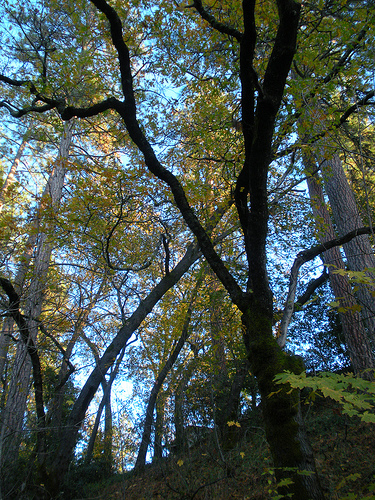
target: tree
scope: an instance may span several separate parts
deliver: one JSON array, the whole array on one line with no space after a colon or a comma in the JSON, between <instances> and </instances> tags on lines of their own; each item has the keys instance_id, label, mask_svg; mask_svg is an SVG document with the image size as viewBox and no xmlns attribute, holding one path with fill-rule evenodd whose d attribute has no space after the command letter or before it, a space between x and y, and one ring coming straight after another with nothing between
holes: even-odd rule
<instances>
[{"instance_id":1,"label":"tree","mask_svg":"<svg viewBox=\"0 0 375 500\"><path fill-rule=\"evenodd\" d=\"M142 438L135 466L137 468L143 467L145 464L147 451L150 440L152 423L153 423L154 411L158 394L167 375L180 353L190 333L189 329L192 311L192 308L195 297L201 284L201 277L199 277L193 291L192 296L189 302L181 332L181 335L172 352L157 376L152 388L148 402L146 411L146 415L143 430Z\"/></svg>"},{"instance_id":2,"label":"tree","mask_svg":"<svg viewBox=\"0 0 375 500\"><path fill-rule=\"evenodd\" d=\"M299 410L299 394L297 390L280 389L274 382L275 375L285 369L299 374L303 368L301 360L282 350L273 334L273 296L270 288L267 264L267 243L269 212L268 179L270 166L275 154L275 139L289 106L282 100L297 47L297 37L300 26L300 4L292 0L278 0L267 12L253 2L246 0L241 4L203 5L200 0L193 0L194 9L158 4L138 12L145 35L144 52L138 53L136 24L132 25L132 8L128 10L129 26L123 27L120 16L126 18L121 5L111 6L104 0L91 0L109 24L110 38L104 35L110 57L115 52L120 77L102 100L81 99L78 105L60 92L50 92L28 78L1 75L0 80L9 87L21 89L25 98L30 96L31 104L26 106L19 102L1 104L14 116L20 118L29 113L56 110L64 120L91 118L101 113L117 113L133 143L132 157L135 161L141 154L147 168L160 181L159 190L167 186L186 225L197 240L201 251L242 316L243 338L252 371L256 377L262 401L265 427L278 479L290 477L294 483L289 488L281 487L280 494L285 496L290 494L299 499L324 498L316 473L312 453L307 440ZM159 76L165 78L167 74L177 82L183 82L203 100L211 93L202 94L200 86L205 76L208 80L207 90L222 96L220 85L227 84L229 97L233 98L232 117L240 108L243 148L238 155L243 163L234 162L230 175L225 175L228 159L223 160L219 176L207 174L211 184L206 193L212 208L211 212L194 197L194 173L198 176L203 157L196 164L196 171L186 172L186 176L174 175L184 171L184 164L178 169L170 159L185 157L181 141L175 151L161 151L158 157L151 143L159 141L164 127L169 140L171 130L165 123L167 112L160 114L160 129L156 124L158 116L149 113L149 103L141 86ZM56 495L60 478L67 469L79 427L88 405L108 368L112 364L132 333L166 291L177 282L200 254L190 245L181 261L170 272L167 265L165 275L118 332L87 380L70 414L68 425L60 446L49 469L49 487ZM220 187L225 191L222 197L230 205L233 193L236 212L231 214L241 228L246 276L238 276L228 260L215 250L214 224L208 222L212 213L220 213L222 208L213 195ZM177 47L174 37L181 34L180 30L188 33L199 29L207 45L202 50ZM213 48L218 42L226 54L234 53L232 67L215 55ZM152 55L165 48L162 58L168 56L174 70L162 68ZM192 142L198 153L201 127L197 126ZM174 124L173 116L183 116L184 109L172 109L171 128ZM304 255L305 260L324 251L324 246ZM206 122L208 107L200 111L202 127ZM163 32L163 14L172 27ZM137 71L139 61L145 61L147 71ZM197 86L188 82L198 74ZM343 239L332 242L332 247L341 244ZM185 64L186 70L180 73L180 66ZM181 49L183 64L177 55ZM216 158L209 158L208 163L213 164ZM357 237L357 231L349 236Z\"/></svg>"},{"instance_id":3,"label":"tree","mask_svg":"<svg viewBox=\"0 0 375 500\"><path fill-rule=\"evenodd\" d=\"M339 304L339 313L344 332L345 339L349 349L350 357L353 367L356 373L362 373L364 370L373 368L374 364L373 355L368 337L360 316L357 303L354 298L351 285L347 277L336 272L337 269L344 269L345 267L338 247L334 247L323 254L324 263L328 268L330 283L336 299ZM309 163L306 158L305 163L306 170L311 174L308 180L308 187L314 215L316 221L319 238L322 243L334 239L335 234L328 210L325 205L321 184L317 175L313 173L313 169L308 168Z\"/></svg>"},{"instance_id":4,"label":"tree","mask_svg":"<svg viewBox=\"0 0 375 500\"><path fill-rule=\"evenodd\" d=\"M358 10L348 7L345 11L335 6L329 7L327 16L321 19L321 33L318 39L311 37L313 47L322 43L322 35L328 48L319 58L311 59L300 54L295 58L293 74L296 85L293 91L296 101L299 139L302 145L302 161L307 175L311 202L320 241L330 240L335 237L334 225L340 237L354 230L364 226L352 191L346 178L340 157L346 155L343 137L351 127L350 123L360 121L367 112L365 106L373 96L373 91L368 91L369 85L368 77L358 69L368 57L366 40L372 37L372 23L373 13L366 4L361 4ZM329 271L330 282L339 306L341 320L355 371L360 372L367 368L373 368L374 362L370 341L373 329L373 300L371 288L371 270L374 266L373 254L368 235L363 235L348 242L343 247L349 269L355 272L366 272L368 285L360 284L354 298L351 284L342 271L345 267L339 249L335 247L323 255ZM323 184L332 210L332 221L325 204L322 186ZM321 14L313 8L305 21L311 21ZM361 139L360 135L353 142L359 154ZM337 39L335 35L347 28L348 34ZM355 103L348 108L347 101ZM308 93L303 92L306 88L310 88ZM342 130L336 131L343 124ZM354 112L357 116L351 117Z\"/></svg>"},{"instance_id":5,"label":"tree","mask_svg":"<svg viewBox=\"0 0 375 500\"><path fill-rule=\"evenodd\" d=\"M6 405L2 414L2 463L16 461L18 454L18 450L22 437L22 428L28 395L30 376L32 368L32 360L27 356L28 342L36 345L38 335L39 323L46 286L48 269L52 250L52 246L48 241L48 235L51 230L38 230L41 223L41 213L50 209L57 211L62 194L63 185L67 169L66 164L70 146L72 133L72 123L66 122L65 133L60 143L59 154L47 183L39 206L34 228L29 238L25 253L22 257L22 264L17 274L18 296L23 296L25 315L27 319L24 327L27 331L27 342L19 342L12 369L12 376L10 382ZM35 252L31 278L28 285L28 289L25 294L22 284L25 282L32 251Z\"/></svg>"}]
</instances>

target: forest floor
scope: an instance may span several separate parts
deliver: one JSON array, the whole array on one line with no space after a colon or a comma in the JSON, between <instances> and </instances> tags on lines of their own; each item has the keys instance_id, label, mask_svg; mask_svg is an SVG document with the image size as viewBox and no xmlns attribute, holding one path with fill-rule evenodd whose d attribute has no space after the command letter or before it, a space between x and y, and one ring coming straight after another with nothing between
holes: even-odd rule
<instances>
[{"instance_id":1,"label":"forest floor","mask_svg":"<svg viewBox=\"0 0 375 500\"><path fill-rule=\"evenodd\" d=\"M235 449L225 452L212 443L201 443L180 456L171 456L156 463L147 465L142 473L129 473L114 476L105 482L81 485L71 498L77 499L169 500L246 500L277 499L272 463L262 427L256 422L249 421L244 437ZM362 423L358 418L347 418L334 404L324 404L310 410L306 417L306 424L314 451L317 467L328 500L375 499L375 425Z\"/></svg>"}]
</instances>

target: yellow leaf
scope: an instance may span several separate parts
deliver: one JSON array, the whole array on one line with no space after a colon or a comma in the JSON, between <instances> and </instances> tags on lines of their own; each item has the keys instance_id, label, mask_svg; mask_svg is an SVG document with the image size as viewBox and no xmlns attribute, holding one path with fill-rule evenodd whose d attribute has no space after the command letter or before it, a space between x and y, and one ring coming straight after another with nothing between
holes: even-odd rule
<instances>
[{"instance_id":1,"label":"yellow leaf","mask_svg":"<svg viewBox=\"0 0 375 500\"><path fill-rule=\"evenodd\" d=\"M177 464L180 468L183 464L185 462L181 459L180 458L177 462Z\"/></svg>"},{"instance_id":2,"label":"yellow leaf","mask_svg":"<svg viewBox=\"0 0 375 500\"><path fill-rule=\"evenodd\" d=\"M232 421L228 421L227 424L230 428L232 426L241 427L240 423L238 422Z\"/></svg>"}]
</instances>

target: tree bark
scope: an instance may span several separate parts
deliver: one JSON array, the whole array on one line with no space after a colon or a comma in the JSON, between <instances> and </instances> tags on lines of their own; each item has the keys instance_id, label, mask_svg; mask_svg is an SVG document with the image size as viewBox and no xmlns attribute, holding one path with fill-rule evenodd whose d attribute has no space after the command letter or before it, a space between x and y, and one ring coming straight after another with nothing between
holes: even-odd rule
<instances>
[{"instance_id":1,"label":"tree bark","mask_svg":"<svg viewBox=\"0 0 375 500\"><path fill-rule=\"evenodd\" d=\"M254 301L247 313L243 314L244 340L248 350L251 369L257 380L261 401L266 434L273 458L277 481L288 478L294 482L288 487L281 487L277 490L282 497L309 500L324 500L324 496L317 473L313 455L300 412L299 391L290 391L288 387L281 387L273 382L276 374L288 370L294 373L301 373L304 367L301 358L288 355L281 350L272 332L272 317L259 302Z\"/></svg>"},{"instance_id":2,"label":"tree bark","mask_svg":"<svg viewBox=\"0 0 375 500\"><path fill-rule=\"evenodd\" d=\"M38 319L42 310L43 299L52 247L48 241L48 236L45 232L41 232L35 236L30 236L22 265L17 275L18 287L21 293L26 296L24 300L24 315L27 320L27 328L33 343L37 343ZM4 439L2 460L14 462L18 459L18 452L22 437L22 431L27 399L29 392L32 367L31 361L28 355L28 347L23 342L19 342L17 348L9 386L9 391L3 417L2 425L4 429L2 433ZM60 143L58 158L45 187L40 206L38 211L43 211L49 203L52 210L57 210L62 194L62 190L66 171L66 161L71 143L72 135L72 122L67 122L64 126L64 134ZM33 271L27 293L23 289L23 284L25 280L27 269L31 261L32 245L36 241Z\"/></svg>"},{"instance_id":3,"label":"tree bark","mask_svg":"<svg viewBox=\"0 0 375 500\"><path fill-rule=\"evenodd\" d=\"M364 226L360 215L353 192L346 177L339 155L336 153L331 157L326 158L322 163L321 168L324 180L325 187L338 233L341 236L348 233L353 230ZM364 235L350 241L343 246L349 269L353 271L365 272L372 280L375 283L375 277L374 272L367 269L375 269L375 259L373 250L368 235ZM356 294L359 303L361 307L361 316L368 330L369 335L373 343L375 343L375 302L373 294L375 290L375 285L370 286L363 284L359 284L359 288Z\"/></svg>"},{"instance_id":4,"label":"tree bark","mask_svg":"<svg viewBox=\"0 0 375 500\"><path fill-rule=\"evenodd\" d=\"M327 267L331 286L336 299L340 302L340 307L345 309L345 312L339 312L341 322L346 343L348 347L350 358L355 372L360 373L367 369L375 366L373 355L368 337L361 319L361 315L356 309L356 303L350 283L347 277L333 272L337 269L345 269L345 265L343 261L339 247L335 247L324 252L323 257L324 263ZM305 169L310 175L307 181L312 209L316 223L318 239L322 244L335 238L335 233L330 216L324 201L324 197L321 182L319 182L318 174L314 172L315 168L315 164L312 159L305 155L304 160ZM367 236L361 236L352 240L354 241ZM350 243L345 243L344 247Z\"/></svg>"}]
</instances>

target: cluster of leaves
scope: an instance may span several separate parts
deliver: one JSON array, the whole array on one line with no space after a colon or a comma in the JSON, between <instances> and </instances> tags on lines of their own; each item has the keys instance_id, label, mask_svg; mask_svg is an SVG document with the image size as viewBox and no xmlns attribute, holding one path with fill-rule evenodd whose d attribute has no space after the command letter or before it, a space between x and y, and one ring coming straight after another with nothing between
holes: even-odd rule
<instances>
[{"instance_id":1,"label":"cluster of leaves","mask_svg":"<svg viewBox=\"0 0 375 500\"><path fill-rule=\"evenodd\" d=\"M364 422L368 422L375 423L375 382L349 373L343 374L327 372L323 372L315 376L307 376L305 371L298 375L286 371L276 376L275 379L278 384L289 384L291 388L305 389L309 389L307 399L313 401L318 397L322 397L329 398L338 403L342 408L342 412L350 417L357 416Z\"/></svg>"}]
</instances>

